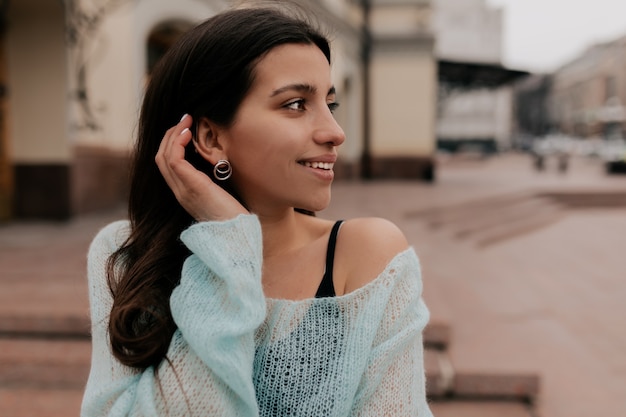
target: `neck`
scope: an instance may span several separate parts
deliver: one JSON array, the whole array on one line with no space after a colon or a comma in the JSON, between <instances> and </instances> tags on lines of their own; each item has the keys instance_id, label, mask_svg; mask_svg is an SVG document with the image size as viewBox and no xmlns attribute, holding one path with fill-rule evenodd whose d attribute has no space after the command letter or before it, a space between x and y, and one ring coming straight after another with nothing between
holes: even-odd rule
<instances>
[{"instance_id":1,"label":"neck","mask_svg":"<svg viewBox=\"0 0 626 417\"><path fill-rule=\"evenodd\" d=\"M264 258L268 258L277 255L283 254L297 247L301 236L298 219L299 214L292 209L290 209L282 213L270 215L265 214L257 214L261 224L263 236L263 254Z\"/></svg>"}]
</instances>

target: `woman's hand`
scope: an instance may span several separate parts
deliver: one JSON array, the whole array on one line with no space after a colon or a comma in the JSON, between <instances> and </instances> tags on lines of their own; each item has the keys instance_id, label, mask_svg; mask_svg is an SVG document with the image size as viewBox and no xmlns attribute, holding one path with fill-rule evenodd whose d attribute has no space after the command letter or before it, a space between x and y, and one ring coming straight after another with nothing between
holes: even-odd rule
<instances>
[{"instance_id":1,"label":"woman's hand","mask_svg":"<svg viewBox=\"0 0 626 417\"><path fill-rule=\"evenodd\" d=\"M161 143L155 159L159 169L167 183L174 193L181 206L193 217L198 221L227 220L235 217L240 214L250 214L247 210L231 195L211 180L208 176L191 165L185 158L185 148L193 137L189 129L192 124L192 118L186 114L177 125L167 130Z\"/></svg>"}]
</instances>

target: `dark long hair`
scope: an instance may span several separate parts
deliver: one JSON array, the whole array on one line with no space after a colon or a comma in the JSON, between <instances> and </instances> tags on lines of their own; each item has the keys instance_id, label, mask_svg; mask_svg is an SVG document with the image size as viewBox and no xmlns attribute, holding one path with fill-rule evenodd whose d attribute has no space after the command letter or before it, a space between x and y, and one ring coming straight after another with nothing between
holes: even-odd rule
<instances>
[{"instance_id":1,"label":"dark long hair","mask_svg":"<svg viewBox=\"0 0 626 417\"><path fill-rule=\"evenodd\" d=\"M177 124L183 114L189 113L195 122L202 116L224 126L232 125L237 109L253 83L255 65L268 51L277 46L290 43L317 45L331 63L329 42L319 31L299 17L290 16L274 8L257 8L232 10L216 15L186 33L168 51L154 69L143 102L132 163L129 214L131 230L128 239L109 259L107 274L113 300L109 324L110 341L113 354L123 364L142 369L158 364L164 359L172 336L177 327L172 318L169 303L170 294L179 282L182 265L189 252L179 240L180 233L195 221L178 202L156 166L155 157L160 143L167 129ZM197 154L188 150L187 159L198 169L208 172L211 166Z\"/></svg>"}]
</instances>

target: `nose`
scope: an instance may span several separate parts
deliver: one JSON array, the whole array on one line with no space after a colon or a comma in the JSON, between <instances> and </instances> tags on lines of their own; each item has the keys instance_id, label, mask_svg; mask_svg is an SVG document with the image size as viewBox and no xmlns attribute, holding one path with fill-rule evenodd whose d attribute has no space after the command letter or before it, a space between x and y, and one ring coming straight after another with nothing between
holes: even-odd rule
<instances>
[{"instance_id":1,"label":"nose","mask_svg":"<svg viewBox=\"0 0 626 417\"><path fill-rule=\"evenodd\" d=\"M330 144L333 146L340 146L345 140L345 133L329 110L321 115L316 124L313 137L314 141L319 144Z\"/></svg>"}]
</instances>

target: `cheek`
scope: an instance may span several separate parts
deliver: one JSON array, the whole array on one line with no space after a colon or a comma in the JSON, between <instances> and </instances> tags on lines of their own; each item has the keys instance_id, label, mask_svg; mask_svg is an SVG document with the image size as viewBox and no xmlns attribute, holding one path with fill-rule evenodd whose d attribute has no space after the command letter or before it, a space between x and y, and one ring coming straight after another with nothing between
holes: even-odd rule
<instances>
[{"instance_id":1,"label":"cheek","mask_svg":"<svg viewBox=\"0 0 626 417\"><path fill-rule=\"evenodd\" d=\"M234 169L236 169L239 179L247 184L258 185L265 182L269 179L274 181L284 174L285 157L283 149L278 148L266 138L260 135L255 135L251 137L240 137L236 144L236 149L229 153L229 157Z\"/></svg>"},{"instance_id":2,"label":"cheek","mask_svg":"<svg viewBox=\"0 0 626 417\"><path fill-rule=\"evenodd\" d=\"M276 123L261 122L249 125L244 129L238 129L234 134L228 154L233 159L231 162L237 161L241 164L257 166L270 163L275 164L287 165L296 160L298 155L297 134L292 130L286 129Z\"/></svg>"},{"instance_id":3,"label":"cheek","mask_svg":"<svg viewBox=\"0 0 626 417\"><path fill-rule=\"evenodd\" d=\"M264 181L268 178L284 181L284 176L292 176L294 167L297 168L297 160L301 155L303 139L306 135L302 130L302 124L276 116L275 113L262 111L253 112L246 109L240 115L240 121L229 132L229 142L228 157L233 165L233 169L240 171L243 180L253 182ZM264 178L252 178L256 175Z\"/></svg>"}]
</instances>

